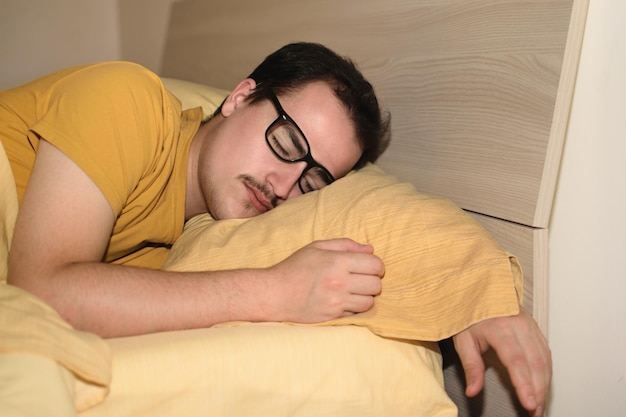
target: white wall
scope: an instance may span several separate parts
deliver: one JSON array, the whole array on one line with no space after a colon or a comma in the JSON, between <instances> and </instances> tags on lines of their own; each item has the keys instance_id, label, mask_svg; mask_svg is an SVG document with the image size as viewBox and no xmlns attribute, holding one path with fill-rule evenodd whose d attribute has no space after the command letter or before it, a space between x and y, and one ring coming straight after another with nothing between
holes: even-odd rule
<instances>
[{"instance_id":1,"label":"white wall","mask_svg":"<svg viewBox=\"0 0 626 417\"><path fill-rule=\"evenodd\" d=\"M0 90L18 85L50 72L72 65L98 61L120 59L120 39L118 17L117 0L0 0Z\"/></svg>"},{"instance_id":2,"label":"white wall","mask_svg":"<svg viewBox=\"0 0 626 417\"><path fill-rule=\"evenodd\" d=\"M10 88L58 69L77 64L122 59L137 62L156 72L160 70L171 4L177 0L0 0L0 89Z\"/></svg>"},{"instance_id":3,"label":"white wall","mask_svg":"<svg viewBox=\"0 0 626 417\"><path fill-rule=\"evenodd\" d=\"M121 39L122 39L121 51L123 59L131 60L143 65L157 73L160 71L169 21L171 3L177 0L118 0Z\"/></svg>"},{"instance_id":4,"label":"white wall","mask_svg":"<svg viewBox=\"0 0 626 417\"><path fill-rule=\"evenodd\" d=\"M550 253L549 338L553 353L554 374L550 417L626 416L626 254L626 24L626 2L619 0L591 0L574 100L551 224Z\"/></svg>"}]
</instances>

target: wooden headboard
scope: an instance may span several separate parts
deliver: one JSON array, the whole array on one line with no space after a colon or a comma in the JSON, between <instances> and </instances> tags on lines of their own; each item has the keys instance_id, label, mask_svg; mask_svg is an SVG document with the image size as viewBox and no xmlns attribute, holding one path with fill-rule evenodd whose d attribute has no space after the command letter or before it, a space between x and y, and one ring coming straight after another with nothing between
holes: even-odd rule
<instances>
[{"instance_id":1,"label":"wooden headboard","mask_svg":"<svg viewBox=\"0 0 626 417\"><path fill-rule=\"evenodd\" d=\"M392 114L392 143L378 163L388 172L414 184L419 191L446 196L477 217L505 248L518 256L524 269L524 304L545 331L547 323L547 243L549 222L581 45L588 0L285 0L209 2L202 0L185 0L173 3L161 74L229 89L246 76L270 52L291 41L316 41L354 60L374 86L381 101ZM460 415L515 415L510 395L498 391L502 386L496 364L483 398L465 404L462 383L450 383L449 390L460 408ZM456 378L457 366L446 372L447 383Z\"/></svg>"}]
</instances>

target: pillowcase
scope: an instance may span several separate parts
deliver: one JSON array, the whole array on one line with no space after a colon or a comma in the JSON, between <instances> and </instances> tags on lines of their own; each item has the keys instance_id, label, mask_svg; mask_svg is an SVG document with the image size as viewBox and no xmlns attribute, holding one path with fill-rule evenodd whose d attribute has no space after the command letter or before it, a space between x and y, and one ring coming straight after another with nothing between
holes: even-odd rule
<instances>
[{"instance_id":1,"label":"pillowcase","mask_svg":"<svg viewBox=\"0 0 626 417\"><path fill-rule=\"evenodd\" d=\"M228 94L229 91L189 81L164 77L160 77L165 88L175 95L181 102L183 110L198 107L202 107L204 116L204 120L212 116L213 112L219 107Z\"/></svg>"},{"instance_id":2,"label":"pillowcase","mask_svg":"<svg viewBox=\"0 0 626 417\"><path fill-rule=\"evenodd\" d=\"M513 315L519 312L518 296L521 292L522 273L516 258L503 251L486 231L471 217L447 199L418 193L412 185L400 182L374 165L368 165L322 189L293 199L268 212L253 218L215 221L208 214L195 217L188 222L182 235L174 245L164 266L166 270L187 271L269 267L281 261L300 248L315 240L345 237L373 245L375 252L385 263L386 272L382 282L382 293L376 297L373 308L367 312L323 323L327 325L360 325L383 337L431 341L443 340L477 322L491 317Z\"/></svg>"}]
</instances>

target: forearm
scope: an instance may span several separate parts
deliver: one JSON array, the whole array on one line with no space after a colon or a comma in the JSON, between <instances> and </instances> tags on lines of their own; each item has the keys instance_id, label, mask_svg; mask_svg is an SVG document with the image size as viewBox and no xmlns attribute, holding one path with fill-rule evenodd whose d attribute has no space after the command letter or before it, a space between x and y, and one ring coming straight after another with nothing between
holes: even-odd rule
<instances>
[{"instance_id":1,"label":"forearm","mask_svg":"<svg viewBox=\"0 0 626 417\"><path fill-rule=\"evenodd\" d=\"M267 280L267 270L245 270L214 272L170 272L99 263L75 263L56 268L53 272L48 271L45 277L38 273L36 279L12 279L12 283L37 295L59 312L61 316L77 329L93 332L104 337L114 337L182 329L208 327L217 323L234 320L265 321L277 319L278 313L270 308L277 303L271 302L270 297L277 296L277 288L272 288L272 280Z\"/></svg>"}]
</instances>

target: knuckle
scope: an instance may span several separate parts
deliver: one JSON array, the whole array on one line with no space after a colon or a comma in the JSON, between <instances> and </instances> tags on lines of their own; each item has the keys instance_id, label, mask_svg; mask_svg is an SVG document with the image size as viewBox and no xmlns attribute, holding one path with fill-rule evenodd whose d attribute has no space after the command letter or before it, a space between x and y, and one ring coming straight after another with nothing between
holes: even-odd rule
<instances>
[{"instance_id":1,"label":"knuckle","mask_svg":"<svg viewBox=\"0 0 626 417\"><path fill-rule=\"evenodd\" d=\"M344 289L345 285L344 281L338 278L334 277L327 279L325 283L325 288L330 291L334 293L335 293Z\"/></svg>"},{"instance_id":2,"label":"knuckle","mask_svg":"<svg viewBox=\"0 0 626 417\"><path fill-rule=\"evenodd\" d=\"M515 355L511 358L510 362L511 366L515 369L522 369L525 367L530 365L525 358L521 355Z\"/></svg>"},{"instance_id":3,"label":"knuckle","mask_svg":"<svg viewBox=\"0 0 626 417\"><path fill-rule=\"evenodd\" d=\"M547 368L548 364L547 363L544 359L543 357L536 357L529 362L529 365L531 369L537 371L537 370L542 371Z\"/></svg>"},{"instance_id":4,"label":"knuckle","mask_svg":"<svg viewBox=\"0 0 626 417\"><path fill-rule=\"evenodd\" d=\"M336 296L333 296L329 297L326 303L327 309L330 313L331 314L335 316L340 315L343 311L342 309L343 301L341 297L334 295Z\"/></svg>"}]
</instances>

